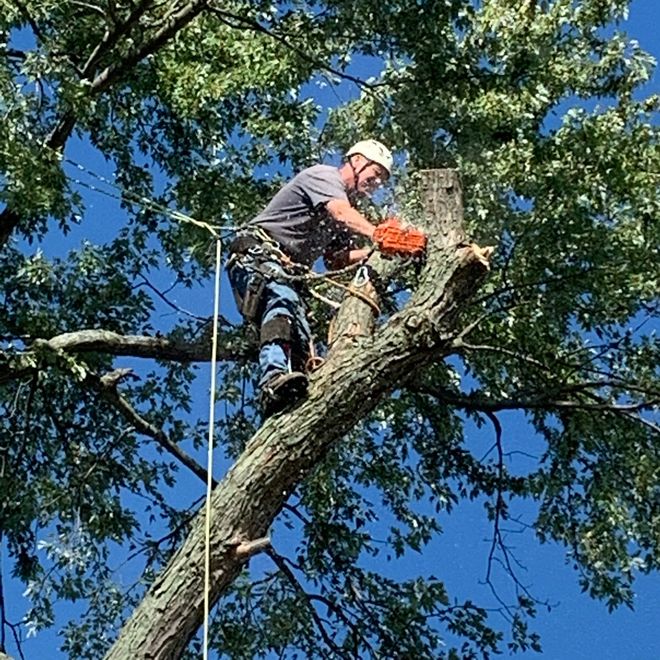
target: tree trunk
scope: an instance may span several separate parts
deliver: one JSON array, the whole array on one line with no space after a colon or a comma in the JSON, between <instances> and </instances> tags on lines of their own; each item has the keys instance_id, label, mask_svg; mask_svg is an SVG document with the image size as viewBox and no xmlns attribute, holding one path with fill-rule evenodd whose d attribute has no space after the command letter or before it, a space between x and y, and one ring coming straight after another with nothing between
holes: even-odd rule
<instances>
[{"instance_id":1,"label":"tree trunk","mask_svg":"<svg viewBox=\"0 0 660 660\"><path fill-rule=\"evenodd\" d=\"M345 332L336 340L325 364L314 373L307 399L293 411L271 418L259 429L233 467L213 492L211 534L211 603L215 603L241 571L250 554L250 542L265 537L287 497L314 467L322 461L329 447L340 439L396 386L402 386L431 356L442 357L452 352L452 343L458 332L457 316L477 289L488 268L470 248L457 247L463 242L461 193L457 173L447 170L435 170L422 173L423 199L429 236L428 255L417 290L406 307L368 337L364 332ZM195 518L188 538L156 580L123 629L106 660L144 659L171 660L179 657L202 622L204 571L204 511ZM368 304L352 296L346 303L358 328L368 328L373 310ZM338 327L346 328L346 309L341 309Z\"/></svg>"}]
</instances>

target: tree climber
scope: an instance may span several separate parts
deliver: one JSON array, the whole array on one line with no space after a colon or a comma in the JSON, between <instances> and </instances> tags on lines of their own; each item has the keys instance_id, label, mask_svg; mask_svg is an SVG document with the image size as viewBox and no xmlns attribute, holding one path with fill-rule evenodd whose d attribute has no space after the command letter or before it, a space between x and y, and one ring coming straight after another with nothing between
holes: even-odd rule
<instances>
[{"instance_id":1,"label":"tree climber","mask_svg":"<svg viewBox=\"0 0 660 660\"><path fill-rule=\"evenodd\" d=\"M339 168L320 164L303 170L278 191L263 211L253 219L232 243L229 249L228 274L239 310L245 319L256 324L260 331L260 401L264 417L274 414L305 395L307 386L305 371L311 338L302 287L289 276L298 272L301 265L307 270L322 256L327 268L338 269L367 258L371 249L358 247L354 239L361 236L375 243L383 252L408 256L418 255L423 251L426 239L420 231L403 229L398 221L390 219L377 228L352 206L356 196L369 195L388 180L392 170L393 156L384 145L374 140L357 142L346 154L346 160ZM412 234L416 241L396 240Z\"/></svg>"}]
</instances>

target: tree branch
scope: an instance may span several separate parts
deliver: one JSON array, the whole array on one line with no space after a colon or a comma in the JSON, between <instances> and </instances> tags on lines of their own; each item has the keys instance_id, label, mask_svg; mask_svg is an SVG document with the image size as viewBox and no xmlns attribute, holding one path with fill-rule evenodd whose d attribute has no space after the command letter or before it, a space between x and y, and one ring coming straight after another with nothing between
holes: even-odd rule
<instances>
[{"instance_id":1,"label":"tree branch","mask_svg":"<svg viewBox=\"0 0 660 660\"><path fill-rule=\"evenodd\" d=\"M575 410L606 411L620 413L632 413L656 408L660 403L660 398L633 404L620 404L608 403L601 399L596 403L591 403L575 400L566 400L553 398L554 395L561 394L561 390L556 392L528 399L514 399L514 398L495 400L473 395L460 396L443 389L426 387L415 383L411 389L434 397L442 402L468 410L489 413L506 410L529 409L554 410L564 409ZM577 385L569 386L569 391L578 389Z\"/></svg>"},{"instance_id":2,"label":"tree branch","mask_svg":"<svg viewBox=\"0 0 660 660\"><path fill-rule=\"evenodd\" d=\"M496 498L493 510L493 537L488 557L487 566L486 582L493 595L500 604L507 616L511 615L511 606L506 603L499 594L492 579L493 565L495 561L501 564L514 583L517 596L522 592L531 602L547 605L533 596L528 587L522 583L516 572L514 563L524 569L522 565L512 553L511 547L507 546L501 525L502 520L508 519L508 507L503 495L503 486L505 479L504 453L502 440L503 430L501 423L495 414L491 412L485 412L493 426L496 435L495 446L497 453L497 482L495 494ZM502 558L496 557L496 552L499 547ZM517 607L521 607L519 601Z\"/></svg>"},{"instance_id":3,"label":"tree branch","mask_svg":"<svg viewBox=\"0 0 660 660\"><path fill-rule=\"evenodd\" d=\"M39 370L39 366L21 366L20 358L29 358L41 350L69 353L101 353L116 356L124 356L182 363L201 362L209 362L211 358L210 340L206 337L193 343L188 343L162 336L123 335L110 331L89 329L58 335L50 339L34 339L27 351L13 355L20 361L14 368L9 360L0 365L0 384L20 379ZM230 332L223 337L224 341L219 347L217 357L218 361L252 360L256 354L255 347L249 342L243 341ZM30 343L30 337L23 337L23 342ZM1 350L0 357L8 357Z\"/></svg>"},{"instance_id":4,"label":"tree branch","mask_svg":"<svg viewBox=\"0 0 660 660\"><path fill-rule=\"evenodd\" d=\"M7 57L23 61L26 59L26 52L12 48L9 48L4 51Z\"/></svg>"},{"instance_id":5,"label":"tree branch","mask_svg":"<svg viewBox=\"0 0 660 660\"><path fill-rule=\"evenodd\" d=\"M270 537L265 537L247 541L241 540L235 540L235 552L237 557L243 560L246 560L259 553L266 550L271 547L271 541Z\"/></svg>"},{"instance_id":6,"label":"tree branch","mask_svg":"<svg viewBox=\"0 0 660 660\"><path fill-rule=\"evenodd\" d=\"M263 34L273 39L297 55L302 59L317 68L332 74L342 79L352 82L360 88L369 92L374 93L375 89L385 86L388 83L370 83L358 77L345 73L330 66L324 62L310 56L307 52L291 43L285 36L278 34L262 25L257 21L248 17L242 16L213 7L209 7L209 11L217 17L224 24L235 29L242 26L255 32ZM232 22L230 21L236 21L238 24Z\"/></svg>"},{"instance_id":7,"label":"tree branch","mask_svg":"<svg viewBox=\"0 0 660 660\"><path fill-rule=\"evenodd\" d=\"M103 330L82 330L56 336L49 340L36 340L33 346L45 345L48 349L75 353L96 352L120 356L128 356L180 362L208 362L211 358L211 343L205 338L194 343L187 343L161 336L125 335ZM217 360L236 360L251 356L253 351L247 350L237 341L233 344L231 335L228 335L226 344L219 347Z\"/></svg>"},{"instance_id":8,"label":"tree branch","mask_svg":"<svg viewBox=\"0 0 660 660\"><path fill-rule=\"evenodd\" d=\"M340 648L332 639L325 628L325 626L312 602L310 597L295 576L284 560L274 549L270 548L266 552L282 574L286 577L296 593L300 596L307 606L307 608L326 646L331 649L337 655L343 658L347 658L351 657Z\"/></svg>"},{"instance_id":9,"label":"tree branch","mask_svg":"<svg viewBox=\"0 0 660 660\"><path fill-rule=\"evenodd\" d=\"M86 78L90 75L95 65L118 43L119 39L128 33L144 14L145 12L153 2L153 0L140 0L129 14L125 21L120 24L115 26L114 30L107 30L101 40L96 46L88 58L82 70L82 76Z\"/></svg>"},{"instance_id":10,"label":"tree branch","mask_svg":"<svg viewBox=\"0 0 660 660\"><path fill-rule=\"evenodd\" d=\"M493 352L509 356L525 362L545 371L552 371L551 367L546 365L539 361L524 354L503 347L487 345L475 345L464 342L462 338L466 334L463 330L454 341L453 347L458 351L478 351ZM468 330L473 329L469 325Z\"/></svg>"},{"instance_id":11,"label":"tree branch","mask_svg":"<svg viewBox=\"0 0 660 660\"><path fill-rule=\"evenodd\" d=\"M176 311L186 316L199 320L205 320L205 319L186 310L169 300L166 294L168 291L163 292L154 285L142 274L140 274L142 281L133 288L138 288L142 286L145 286L155 293L163 302Z\"/></svg>"},{"instance_id":12,"label":"tree branch","mask_svg":"<svg viewBox=\"0 0 660 660\"><path fill-rule=\"evenodd\" d=\"M119 356L127 356L184 362L206 362L211 360L211 343L205 340L190 344L174 340L162 336L122 335L111 331L87 329L58 335L48 340L37 339L32 345L35 349L43 348L72 353L96 352ZM237 347L231 345L220 348L218 360L236 359Z\"/></svg>"},{"instance_id":13,"label":"tree branch","mask_svg":"<svg viewBox=\"0 0 660 660\"><path fill-rule=\"evenodd\" d=\"M131 370L121 369L101 377L88 376L87 380L100 392L103 398L114 406L122 415L138 432L155 440L161 447L189 469L205 484L207 480L207 470L200 465L174 442L160 429L147 421L117 392L117 384L119 380L129 374ZM213 481L214 487L217 482Z\"/></svg>"},{"instance_id":14,"label":"tree branch","mask_svg":"<svg viewBox=\"0 0 660 660\"><path fill-rule=\"evenodd\" d=\"M36 38L43 43L45 42L45 38L39 26L30 13L27 8L24 2L17 0L13 0L26 21L29 25Z\"/></svg>"},{"instance_id":15,"label":"tree branch","mask_svg":"<svg viewBox=\"0 0 660 660\"><path fill-rule=\"evenodd\" d=\"M493 515L493 536L487 562L486 582L493 595L500 604L508 616L510 616L510 606L506 604L497 591L492 580L492 572L496 552L499 547L505 558L508 572L518 587L519 582L508 560L508 549L504 543L500 526L500 522L504 515L507 507L502 494L502 486L504 478L504 459L502 443L502 425L494 413L488 411L486 414L494 426L496 437L495 446L497 450L497 472L498 476L495 494L495 503Z\"/></svg>"},{"instance_id":16,"label":"tree branch","mask_svg":"<svg viewBox=\"0 0 660 660\"><path fill-rule=\"evenodd\" d=\"M193 20L206 8L208 0L191 0L188 4L171 16L164 26L139 47L135 49L119 62L107 67L97 75L91 83L91 92L95 94L104 91L129 70L146 57L153 53Z\"/></svg>"}]
</instances>

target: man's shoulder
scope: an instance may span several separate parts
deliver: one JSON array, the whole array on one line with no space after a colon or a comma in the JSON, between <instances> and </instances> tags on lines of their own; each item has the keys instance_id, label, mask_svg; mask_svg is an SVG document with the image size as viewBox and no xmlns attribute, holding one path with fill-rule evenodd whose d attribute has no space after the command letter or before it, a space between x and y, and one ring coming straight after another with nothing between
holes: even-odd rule
<instances>
[{"instance_id":1,"label":"man's shoulder","mask_svg":"<svg viewBox=\"0 0 660 660\"><path fill-rule=\"evenodd\" d=\"M319 178L327 180L334 180L341 181L341 177L338 169L334 166L323 164L317 164L303 170L298 174L296 178L311 178L309 179Z\"/></svg>"},{"instance_id":2,"label":"man's shoulder","mask_svg":"<svg viewBox=\"0 0 660 660\"><path fill-rule=\"evenodd\" d=\"M294 180L293 185L298 188L311 198L314 205L336 198L346 198L346 187L338 168L328 165L315 165L300 172Z\"/></svg>"}]
</instances>

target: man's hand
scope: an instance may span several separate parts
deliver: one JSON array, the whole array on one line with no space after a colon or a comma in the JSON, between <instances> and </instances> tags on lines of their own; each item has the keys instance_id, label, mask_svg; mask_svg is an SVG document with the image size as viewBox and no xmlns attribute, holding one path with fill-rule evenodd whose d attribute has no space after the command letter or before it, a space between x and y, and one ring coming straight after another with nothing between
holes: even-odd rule
<instances>
[{"instance_id":1,"label":"man's hand","mask_svg":"<svg viewBox=\"0 0 660 660\"><path fill-rule=\"evenodd\" d=\"M420 256L425 252L427 241L426 235L420 230L410 227L403 227L398 219L394 218L388 218L374 229L373 239L383 255L410 256Z\"/></svg>"}]
</instances>

